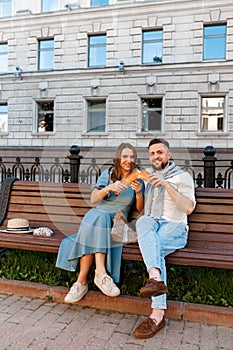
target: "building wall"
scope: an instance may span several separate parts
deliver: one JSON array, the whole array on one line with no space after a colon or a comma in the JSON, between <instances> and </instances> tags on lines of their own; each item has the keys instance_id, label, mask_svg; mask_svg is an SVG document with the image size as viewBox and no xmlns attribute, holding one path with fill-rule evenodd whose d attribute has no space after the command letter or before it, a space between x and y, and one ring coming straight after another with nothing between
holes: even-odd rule
<instances>
[{"instance_id":1,"label":"building wall","mask_svg":"<svg viewBox=\"0 0 233 350\"><path fill-rule=\"evenodd\" d=\"M80 3L80 9L69 11L65 10L65 1L59 0L60 10L52 13L40 13L40 1L15 1L13 3L13 17L0 19L0 42L8 42L8 61L9 73L0 74L0 102L7 102L9 110L9 125L7 133L0 133L0 146L5 147L68 147L73 144L85 147L112 147L126 140L138 147L146 147L151 137L160 136L169 139L174 148L202 148L208 145L213 145L219 149L233 148L233 4L230 0L216 1L151 1L147 2L115 1L108 6L91 8L84 0ZM226 120L227 124L225 132L200 132L200 101L202 95L215 96L220 94L226 96ZM227 23L227 47L226 60L209 62L202 60L203 48L203 24ZM141 132L141 101L143 97L162 97L164 102L162 133ZM163 64L141 65L141 51L142 30L163 28ZM106 133L86 133L86 99L91 98L106 98L107 108ZM107 61L105 68L87 68L87 38L89 34L107 33ZM35 131L36 111L36 101L54 99L55 107L55 132L41 135ZM38 51L38 39L54 37L55 46L54 57L54 69L50 71L37 71ZM20 77L14 77L15 65L20 65L23 71ZM125 74L118 71L119 60L125 60ZM32 12L27 15L22 10L28 9ZM48 87L43 89L43 82ZM92 88L96 83L98 88ZM218 81L212 84L213 79Z\"/></svg>"}]
</instances>

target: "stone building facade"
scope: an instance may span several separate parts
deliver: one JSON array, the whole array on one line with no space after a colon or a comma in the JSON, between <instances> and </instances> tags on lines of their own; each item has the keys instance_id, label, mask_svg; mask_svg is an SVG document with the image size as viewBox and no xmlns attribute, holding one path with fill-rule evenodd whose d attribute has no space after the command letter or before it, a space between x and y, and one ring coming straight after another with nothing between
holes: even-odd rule
<instances>
[{"instance_id":1,"label":"stone building facade","mask_svg":"<svg viewBox=\"0 0 233 350\"><path fill-rule=\"evenodd\" d=\"M93 2L82 0L76 3L63 0L51 1L5 0L0 2L0 141L2 150L13 149L41 149L47 148L68 149L73 143L85 148L98 148L104 151L126 140L139 148L147 146L149 140L157 136L169 139L173 147L180 149L201 149L208 145L213 145L222 152L233 149L233 3L229 0L218 1L214 0L147 1L127 0L97 0Z\"/></svg>"}]
</instances>

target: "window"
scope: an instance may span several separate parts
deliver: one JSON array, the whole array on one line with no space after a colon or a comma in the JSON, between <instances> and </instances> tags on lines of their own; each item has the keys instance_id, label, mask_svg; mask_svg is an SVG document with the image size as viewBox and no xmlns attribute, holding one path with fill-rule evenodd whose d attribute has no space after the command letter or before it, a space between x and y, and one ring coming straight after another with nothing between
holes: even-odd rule
<instances>
[{"instance_id":1,"label":"window","mask_svg":"<svg viewBox=\"0 0 233 350\"><path fill-rule=\"evenodd\" d=\"M5 72L9 71L8 70L8 45L6 44L0 44L0 73Z\"/></svg>"},{"instance_id":2,"label":"window","mask_svg":"<svg viewBox=\"0 0 233 350\"><path fill-rule=\"evenodd\" d=\"M223 97L203 97L202 100L201 121L201 131L204 132L209 132L223 131L224 129L223 120L224 122L224 106L225 98Z\"/></svg>"},{"instance_id":3,"label":"window","mask_svg":"<svg viewBox=\"0 0 233 350\"><path fill-rule=\"evenodd\" d=\"M8 132L8 106L5 102L4 104L0 104L0 130L1 134L3 132Z\"/></svg>"},{"instance_id":4,"label":"window","mask_svg":"<svg viewBox=\"0 0 233 350\"><path fill-rule=\"evenodd\" d=\"M58 0L42 0L42 11L43 13L50 12L58 10Z\"/></svg>"},{"instance_id":5,"label":"window","mask_svg":"<svg viewBox=\"0 0 233 350\"><path fill-rule=\"evenodd\" d=\"M204 60L208 60L225 59L226 55L226 25L207 25L205 26L204 27L204 41L203 58Z\"/></svg>"},{"instance_id":6,"label":"window","mask_svg":"<svg viewBox=\"0 0 233 350\"><path fill-rule=\"evenodd\" d=\"M91 0L91 5L92 7L103 6L108 6L109 4L109 0Z\"/></svg>"},{"instance_id":7,"label":"window","mask_svg":"<svg viewBox=\"0 0 233 350\"><path fill-rule=\"evenodd\" d=\"M10 0L0 0L0 17L2 18L6 17L10 17L12 13L12 1Z\"/></svg>"},{"instance_id":8,"label":"window","mask_svg":"<svg viewBox=\"0 0 233 350\"><path fill-rule=\"evenodd\" d=\"M87 126L87 131L90 132L94 131L94 132L98 131L105 132L106 109L106 101L104 100L99 100L97 101L88 101L88 107Z\"/></svg>"},{"instance_id":9,"label":"window","mask_svg":"<svg viewBox=\"0 0 233 350\"><path fill-rule=\"evenodd\" d=\"M157 30L155 31L147 31L143 32L142 41L142 64L161 63L162 61L162 37L163 33L162 30Z\"/></svg>"},{"instance_id":10,"label":"window","mask_svg":"<svg viewBox=\"0 0 233 350\"><path fill-rule=\"evenodd\" d=\"M38 111L37 130L38 133L43 132L53 132L54 130L54 102L52 101L42 101L44 102L39 102L37 103Z\"/></svg>"},{"instance_id":11,"label":"window","mask_svg":"<svg viewBox=\"0 0 233 350\"><path fill-rule=\"evenodd\" d=\"M52 39L48 40L40 40L39 43L39 54L38 69L41 70L49 69L53 69L54 65L54 40Z\"/></svg>"},{"instance_id":12,"label":"window","mask_svg":"<svg viewBox=\"0 0 233 350\"><path fill-rule=\"evenodd\" d=\"M150 98L148 99L146 98L141 100L142 106L142 130L143 132L148 131L161 131L162 123L162 98L156 98L154 99Z\"/></svg>"},{"instance_id":13,"label":"window","mask_svg":"<svg viewBox=\"0 0 233 350\"><path fill-rule=\"evenodd\" d=\"M88 66L91 67L101 67L106 66L106 35L98 35L94 36L89 36L88 45Z\"/></svg>"}]
</instances>

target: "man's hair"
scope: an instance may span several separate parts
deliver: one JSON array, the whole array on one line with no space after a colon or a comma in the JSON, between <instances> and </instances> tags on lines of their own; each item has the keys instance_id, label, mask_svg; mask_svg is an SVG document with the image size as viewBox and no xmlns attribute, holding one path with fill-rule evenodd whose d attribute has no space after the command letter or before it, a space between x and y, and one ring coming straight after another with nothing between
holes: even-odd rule
<instances>
[{"instance_id":1,"label":"man's hair","mask_svg":"<svg viewBox=\"0 0 233 350\"><path fill-rule=\"evenodd\" d=\"M162 138L156 138L154 139L153 139L149 142L148 149L154 144L157 144L161 143L165 145L169 150L170 148L170 146L168 141Z\"/></svg>"}]
</instances>

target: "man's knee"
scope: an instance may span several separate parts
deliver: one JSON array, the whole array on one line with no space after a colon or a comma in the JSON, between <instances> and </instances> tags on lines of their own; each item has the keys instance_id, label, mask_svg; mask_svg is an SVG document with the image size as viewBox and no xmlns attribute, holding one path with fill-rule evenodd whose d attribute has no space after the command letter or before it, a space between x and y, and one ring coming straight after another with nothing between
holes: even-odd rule
<instances>
[{"instance_id":1,"label":"man's knee","mask_svg":"<svg viewBox=\"0 0 233 350\"><path fill-rule=\"evenodd\" d=\"M148 216L144 215L137 220L136 225L136 229L138 236L145 234L148 231L150 231L154 224L154 219Z\"/></svg>"}]
</instances>

